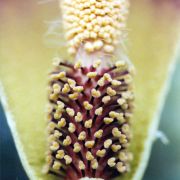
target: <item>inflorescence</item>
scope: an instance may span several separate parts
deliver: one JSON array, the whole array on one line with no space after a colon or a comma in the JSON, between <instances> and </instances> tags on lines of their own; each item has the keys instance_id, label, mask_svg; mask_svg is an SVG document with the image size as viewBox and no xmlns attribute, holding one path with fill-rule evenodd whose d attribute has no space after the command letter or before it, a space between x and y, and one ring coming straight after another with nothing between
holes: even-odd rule
<instances>
[{"instance_id":1,"label":"inflorescence","mask_svg":"<svg viewBox=\"0 0 180 180\"><path fill-rule=\"evenodd\" d=\"M127 0L68 0L60 1L62 12L63 22L63 26L65 30L65 34L68 46L68 52L72 55L76 55L79 48L83 48L87 53L90 53L100 51L110 54L114 52L120 38L122 39L122 34L126 27L126 20L128 12L128 8L129 4Z\"/></svg>"},{"instance_id":2,"label":"inflorescence","mask_svg":"<svg viewBox=\"0 0 180 180\"><path fill-rule=\"evenodd\" d=\"M131 138L130 121L132 115L134 95L132 89L132 79L133 69L124 61L118 61L113 65L106 67L101 66L101 60L97 60L89 67L83 67L80 60L73 65L66 62L56 62L54 71L50 74L49 87L48 125L47 129L49 134L48 138L49 146L49 150L47 154L46 159L48 166L47 171L51 173L69 180L75 180L84 177L92 177L97 178L110 179L129 171L129 162L132 158L131 154L128 150L129 143ZM97 1L88 1L92 3ZM80 1L72 1L76 3ZM109 2L114 2L113 0Z\"/></svg>"}]
</instances>

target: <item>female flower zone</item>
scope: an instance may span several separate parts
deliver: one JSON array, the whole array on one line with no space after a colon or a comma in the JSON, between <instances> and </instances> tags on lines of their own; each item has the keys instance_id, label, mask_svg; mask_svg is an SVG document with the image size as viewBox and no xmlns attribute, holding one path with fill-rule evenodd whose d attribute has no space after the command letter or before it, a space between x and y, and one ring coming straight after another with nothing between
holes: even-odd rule
<instances>
[{"instance_id":1,"label":"female flower zone","mask_svg":"<svg viewBox=\"0 0 180 180\"><path fill-rule=\"evenodd\" d=\"M63 24L67 45L67 51L72 57L72 61L59 60L59 58L55 58L54 69L49 77L49 92L48 125L47 129L48 133L48 142L49 146L46 158L47 163L46 172L68 180L75 180L83 178L90 178L111 179L121 175L130 170L129 162L133 158L128 149L132 135L131 134L130 120L132 115L134 97L132 83L133 67L124 55L119 55L125 59L118 59L117 51L122 51L118 49L119 40L123 39L123 33L126 27L126 22L128 11L128 1L124 0L64 0L60 2Z\"/></svg>"}]
</instances>

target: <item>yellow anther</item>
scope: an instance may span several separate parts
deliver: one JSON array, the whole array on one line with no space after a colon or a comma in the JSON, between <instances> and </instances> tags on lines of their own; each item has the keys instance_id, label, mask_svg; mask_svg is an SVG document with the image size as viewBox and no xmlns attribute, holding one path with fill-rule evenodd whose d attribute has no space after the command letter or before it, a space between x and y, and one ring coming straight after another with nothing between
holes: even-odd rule
<instances>
[{"instance_id":1,"label":"yellow anther","mask_svg":"<svg viewBox=\"0 0 180 180\"><path fill-rule=\"evenodd\" d=\"M118 68L122 68L126 67L126 62L121 60L122 61L117 61L115 64L116 67Z\"/></svg>"},{"instance_id":2,"label":"yellow anther","mask_svg":"<svg viewBox=\"0 0 180 180\"><path fill-rule=\"evenodd\" d=\"M131 119L132 115L132 113L126 112L125 115L126 119L129 119L127 120Z\"/></svg>"},{"instance_id":3,"label":"yellow anther","mask_svg":"<svg viewBox=\"0 0 180 180\"><path fill-rule=\"evenodd\" d=\"M49 122L48 125L47 129L49 132L53 131L56 126L57 125L53 122Z\"/></svg>"},{"instance_id":4,"label":"yellow anther","mask_svg":"<svg viewBox=\"0 0 180 180\"><path fill-rule=\"evenodd\" d=\"M60 92L61 88L59 84L55 83L54 85L53 83L53 90L55 94L58 94Z\"/></svg>"},{"instance_id":5,"label":"yellow anther","mask_svg":"<svg viewBox=\"0 0 180 180\"><path fill-rule=\"evenodd\" d=\"M80 170L84 170L85 169L85 165L83 161L79 161L79 166L78 166Z\"/></svg>"},{"instance_id":6,"label":"yellow anther","mask_svg":"<svg viewBox=\"0 0 180 180\"><path fill-rule=\"evenodd\" d=\"M65 154L64 151L65 150L58 150L56 156L57 159L63 159Z\"/></svg>"},{"instance_id":7,"label":"yellow anther","mask_svg":"<svg viewBox=\"0 0 180 180\"><path fill-rule=\"evenodd\" d=\"M102 87L102 85L103 87L105 83L104 78L100 78L97 83L98 85Z\"/></svg>"},{"instance_id":8,"label":"yellow anther","mask_svg":"<svg viewBox=\"0 0 180 180\"><path fill-rule=\"evenodd\" d=\"M74 133L76 129L76 127L73 123L69 123L69 125L68 129L70 133Z\"/></svg>"},{"instance_id":9,"label":"yellow anther","mask_svg":"<svg viewBox=\"0 0 180 180\"><path fill-rule=\"evenodd\" d=\"M95 158L94 157L90 151L87 151L86 155L86 159L89 161L91 161Z\"/></svg>"},{"instance_id":10,"label":"yellow anther","mask_svg":"<svg viewBox=\"0 0 180 180\"><path fill-rule=\"evenodd\" d=\"M46 158L46 162L49 164L53 163L52 162L52 156L51 155L47 155Z\"/></svg>"},{"instance_id":11,"label":"yellow anther","mask_svg":"<svg viewBox=\"0 0 180 180\"><path fill-rule=\"evenodd\" d=\"M66 137L63 141L63 145L66 146L70 145L72 141L70 137L71 136L66 136Z\"/></svg>"},{"instance_id":12,"label":"yellow anther","mask_svg":"<svg viewBox=\"0 0 180 180\"><path fill-rule=\"evenodd\" d=\"M112 80L111 83L113 86L118 86L122 84L121 81L116 80Z\"/></svg>"},{"instance_id":13,"label":"yellow anther","mask_svg":"<svg viewBox=\"0 0 180 180\"><path fill-rule=\"evenodd\" d=\"M94 146L95 142L94 140L90 140L92 141L87 141L85 142L85 146L88 148L92 148Z\"/></svg>"},{"instance_id":14,"label":"yellow anther","mask_svg":"<svg viewBox=\"0 0 180 180\"><path fill-rule=\"evenodd\" d=\"M132 93L129 91L125 92L124 93L123 91L122 96L124 99L128 99L132 97Z\"/></svg>"},{"instance_id":15,"label":"yellow anther","mask_svg":"<svg viewBox=\"0 0 180 180\"><path fill-rule=\"evenodd\" d=\"M96 60L93 64L93 67L96 68L98 68L100 66L101 62L101 60L100 59Z\"/></svg>"},{"instance_id":16,"label":"yellow anther","mask_svg":"<svg viewBox=\"0 0 180 180\"><path fill-rule=\"evenodd\" d=\"M69 94L69 98L73 100L77 100L79 95L77 92L72 93L74 94Z\"/></svg>"},{"instance_id":17,"label":"yellow anther","mask_svg":"<svg viewBox=\"0 0 180 180\"><path fill-rule=\"evenodd\" d=\"M107 162L107 164L111 167L113 167L117 164L115 162L116 158L114 157L110 158L109 158Z\"/></svg>"},{"instance_id":18,"label":"yellow anther","mask_svg":"<svg viewBox=\"0 0 180 180\"><path fill-rule=\"evenodd\" d=\"M59 121L57 126L60 128L65 127L66 126L66 122L65 118L61 118L60 121Z\"/></svg>"},{"instance_id":19,"label":"yellow anther","mask_svg":"<svg viewBox=\"0 0 180 180\"><path fill-rule=\"evenodd\" d=\"M59 161L54 161L52 168L55 170L59 170L62 165Z\"/></svg>"},{"instance_id":20,"label":"yellow anther","mask_svg":"<svg viewBox=\"0 0 180 180\"><path fill-rule=\"evenodd\" d=\"M84 126L87 128L91 128L92 126L92 119L88 119L90 120L85 121Z\"/></svg>"},{"instance_id":21,"label":"yellow anther","mask_svg":"<svg viewBox=\"0 0 180 180\"><path fill-rule=\"evenodd\" d=\"M73 88L75 87L76 83L76 81L72 79L68 78L67 82L68 82L70 87Z\"/></svg>"},{"instance_id":22,"label":"yellow anther","mask_svg":"<svg viewBox=\"0 0 180 180\"><path fill-rule=\"evenodd\" d=\"M127 74L124 78L126 84L130 84L133 80L132 76L129 74Z\"/></svg>"},{"instance_id":23,"label":"yellow anther","mask_svg":"<svg viewBox=\"0 0 180 180\"><path fill-rule=\"evenodd\" d=\"M124 124L122 127L122 132L126 134L128 134L130 132L130 128L128 124Z\"/></svg>"},{"instance_id":24,"label":"yellow anther","mask_svg":"<svg viewBox=\"0 0 180 180\"><path fill-rule=\"evenodd\" d=\"M48 114L52 112L53 110L53 106L50 104L49 103L46 107L46 111Z\"/></svg>"},{"instance_id":25,"label":"yellow anther","mask_svg":"<svg viewBox=\"0 0 180 180\"><path fill-rule=\"evenodd\" d=\"M94 135L94 137L99 138L101 138L103 133L103 130L101 129L97 131L96 131Z\"/></svg>"},{"instance_id":26,"label":"yellow anther","mask_svg":"<svg viewBox=\"0 0 180 180\"><path fill-rule=\"evenodd\" d=\"M104 149L100 150L99 149L96 153L97 156L100 157L104 157L106 152L106 150Z\"/></svg>"},{"instance_id":27,"label":"yellow anther","mask_svg":"<svg viewBox=\"0 0 180 180\"><path fill-rule=\"evenodd\" d=\"M126 170L126 166L124 166L122 162L118 162L116 165L117 170L121 173L125 172Z\"/></svg>"},{"instance_id":28,"label":"yellow anther","mask_svg":"<svg viewBox=\"0 0 180 180\"><path fill-rule=\"evenodd\" d=\"M105 104L107 104L111 99L111 97L109 96L105 96L102 98L102 102Z\"/></svg>"},{"instance_id":29,"label":"yellow anther","mask_svg":"<svg viewBox=\"0 0 180 180\"><path fill-rule=\"evenodd\" d=\"M75 115L75 111L71 108L66 108L66 111L69 116L72 117Z\"/></svg>"},{"instance_id":30,"label":"yellow anther","mask_svg":"<svg viewBox=\"0 0 180 180\"><path fill-rule=\"evenodd\" d=\"M65 155L64 157L66 165L70 164L72 162L72 158L68 155Z\"/></svg>"},{"instance_id":31,"label":"yellow anther","mask_svg":"<svg viewBox=\"0 0 180 180\"><path fill-rule=\"evenodd\" d=\"M62 114L61 112L56 111L54 114L54 119L58 120L59 119L61 118Z\"/></svg>"},{"instance_id":32,"label":"yellow anther","mask_svg":"<svg viewBox=\"0 0 180 180\"><path fill-rule=\"evenodd\" d=\"M62 93L67 94L65 93L69 93L70 89L70 88L69 84L65 84L63 88L62 89Z\"/></svg>"},{"instance_id":33,"label":"yellow anther","mask_svg":"<svg viewBox=\"0 0 180 180\"><path fill-rule=\"evenodd\" d=\"M122 134L121 135L119 139L119 142L122 144L126 144L128 142L126 138L126 135Z\"/></svg>"},{"instance_id":34,"label":"yellow anther","mask_svg":"<svg viewBox=\"0 0 180 180\"><path fill-rule=\"evenodd\" d=\"M113 53L114 49L114 46L110 45L105 45L104 47L104 51L107 53Z\"/></svg>"},{"instance_id":35,"label":"yellow anther","mask_svg":"<svg viewBox=\"0 0 180 180\"><path fill-rule=\"evenodd\" d=\"M58 99L58 94L53 93L49 95L49 99L55 101Z\"/></svg>"},{"instance_id":36,"label":"yellow anther","mask_svg":"<svg viewBox=\"0 0 180 180\"><path fill-rule=\"evenodd\" d=\"M107 90L107 94L110 96L115 96L116 95L116 91L114 90L110 87L108 87Z\"/></svg>"},{"instance_id":37,"label":"yellow anther","mask_svg":"<svg viewBox=\"0 0 180 180\"><path fill-rule=\"evenodd\" d=\"M105 117L103 120L105 124L109 124L113 122L115 120L112 118Z\"/></svg>"},{"instance_id":38,"label":"yellow anther","mask_svg":"<svg viewBox=\"0 0 180 180\"><path fill-rule=\"evenodd\" d=\"M82 65L80 60L76 62L74 66L75 69L80 69Z\"/></svg>"},{"instance_id":39,"label":"yellow anther","mask_svg":"<svg viewBox=\"0 0 180 180\"><path fill-rule=\"evenodd\" d=\"M92 89L91 92L92 96L96 98L100 97L101 95L100 91L96 90L97 89Z\"/></svg>"},{"instance_id":40,"label":"yellow anther","mask_svg":"<svg viewBox=\"0 0 180 180\"><path fill-rule=\"evenodd\" d=\"M118 115L116 117L119 122L120 123L124 122L124 117L123 113L118 113Z\"/></svg>"},{"instance_id":41,"label":"yellow anther","mask_svg":"<svg viewBox=\"0 0 180 180\"><path fill-rule=\"evenodd\" d=\"M75 121L77 122L81 122L83 117L82 116L82 115L79 111L75 117Z\"/></svg>"},{"instance_id":42,"label":"yellow anther","mask_svg":"<svg viewBox=\"0 0 180 180\"><path fill-rule=\"evenodd\" d=\"M59 149L59 143L55 141L51 143L53 144L50 146L50 150L55 151L58 149Z\"/></svg>"},{"instance_id":43,"label":"yellow anther","mask_svg":"<svg viewBox=\"0 0 180 180\"><path fill-rule=\"evenodd\" d=\"M84 108L87 110L91 110L93 107L88 101L84 101L83 104Z\"/></svg>"},{"instance_id":44,"label":"yellow anther","mask_svg":"<svg viewBox=\"0 0 180 180\"><path fill-rule=\"evenodd\" d=\"M124 104L120 107L124 110L128 109L128 104L126 103Z\"/></svg>"},{"instance_id":45,"label":"yellow anther","mask_svg":"<svg viewBox=\"0 0 180 180\"><path fill-rule=\"evenodd\" d=\"M133 154L131 152L127 152L126 154L128 159L128 161L132 161L133 159Z\"/></svg>"},{"instance_id":46,"label":"yellow anther","mask_svg":"<svg viewBox=\"0 0 180 180\"><path fill-rule=\"evenodd\" d=\"M106 80L110 82L112 81L112 79L110 75L111 74L105 73L103 76L104 80Z\"/></svg>"},{"instance_id":47,"label":"yellow anther","mask_svg":"<svg viewBox=\"0 0 180 180\"><path fill-rule=\"evenodd\" d=\"M112 133L114 137L120 138L121 137L121 133L117 127L115 127L112 129Z\"/></svg>"},{"instance_id":48,"label":"yellow anther","mask_svg":"<svg viewBox=\"0 0 180 180\"><path fill-rule=\"evenodd\" d=\"M54 137L57 138L61 137L62 135L62 133L57 130L55 130L54 133Z\"/></svg>"},{"instance_id":49,"label":"yellow anther","mask_svg":"<svg viewBox=\"0 0 180 180\"><path fill-rule=\"evenodd\" d=\"M92 169L97 169L98 167L98 161L95 159L94 159L91 161L91 165Z\"/></svg>"},{"instance_id":50,"label":"yellow anther","mask_svg":"<svg viewBox=\"0 0 180 180\"><path fill-rule=\"evenodd\" d=\"M51 78L55 80L62 79L66 77L66 73L65 72L61 72L57 74L53 74L52 73Z\"/></svg>"},{"instance_id":51,"label":"yellow anther","mask_svg":"<svg viewBox=\"0 0 180 180\"><path fill-rule=\"evenodd\" d=\"M86 136L86 132L84 131L83 131L79 134L78 139L78 140L82 140L80 141L85 140Z\"/></svg>"},{"instance_id":52,"label":"yellow anther","mask_svg":"<svg viewBox=\"0 0 180 180\"><path fill-rule=\"evenodd\" d=\"M52 133L51 135L49 135L47 139L49 143L51 143L56 140L56 139Z\"/></svg>"},{"instance_id":53,"label":"yellow anther","mask_svg":"<svg viewBox=\"0 0 180 180\"><path fill-rule=\"evenodd\" d=\"M65 106L65 104L63 102L59 101L57 101L57 109L61 111L62 111Z\"/></svg>"},{"instance_id":54,"label":"yellow anther","mask_svg":"<svg viewBox=\"0 0 180 180\"><path fill-rule=\"evenodd\" d=\"M81 151L81 147L79 143L77 141L74 145L74 147L73 151L77 153Z\"/></svg>"},{"instance_id":55,"label":"yellow anther","mask_svg":"<svg viewBox=\"0 0 180 180\"><path fill-rule=\"evenodd\" d=\"M119 113L118 113L114 111L110 111L109 116L112 118L116 118L117 117Z\"/></svg>"},{"instance_id":56,"label":"yellow anther","mask_svg":"<svg viewBox=\"0 0 180 180\"><path fill-rule=\"evenodd\" d=\"M87 42L86 44L85 42L84 49L89 53L90 53L94 51L94 47L92 43L91 42ZM87 37L87 39L90 35L88 31Z\"/></svg>"},{"instance_id":57,"label":"yellow anther","mask_svg":"<svg viewBox=\"0 0 180 180\"><path fill-rule=\"evenodd\" d=\"M107 139L104 143L104 148L106 148L106 149L110 147L112 143L112 140L111 139Z\"/></svg>"},{"instance_id":58,"label":"yellow anther","mask_svg":"<svg viewBox=\"0 0 180 180\"><path fill-rule=\"evenodd\" d=\"M61 72L58 74L58 78L61 79L65 77L66 77L66 72Z\"/></svg>"},{"instance_id":59,"label":"yellow anther","mask_svg":"<svg viewBox=\"0 0 180 180\"><path fill-rule=\"evenodd\" d=\"M121 149L121 145L119 145L113 144L111 147L112 151L115 152L119 151Z\"/></svg>"},{"instance_id":60,"label":"yellow anther","mask_svg":"<svg viewBox=\"0 0 180 180\"><path fill-rule=\"evenodd\" d=\"M51 114L47 114L47 117L46 118L48 122L52 120L52 115Z\"/></svg>"},{"instance_id":61,"label":"yellow anther","mask_svg":"<svg viewBox=\"0 0 180 180\"><path fill-rule=\"evenodd\" d=\"M98 50L103 46L100 46L100 44L97 44L96 40L93 44L93 49ZM92 31L91 33L90 31L90 38L95 39L97 38L97 33L96 33ZM92 28L91 24L88 28L90 28L88 29ZM102 45L103 45L103 44L102 43Z\"/></svg>"},{"instance_id":62,"label":"yellow anther","mask_svg":"<svg viewBox=\"0 0 180 180\"><path fill-rule=\"evenodd\" d=\"M127 102L126 101L124 98L119 98L117 101L119 105L122 105Z\"/></svg>"},{"instance_id":63,"label":"yellow anther","mask_svg":"<svg viewBox=\"0 0 180 180\"><path fill-rule=\"evenodd\" d=\"M128 160L128 156L127 155L124 151L120 151L122 152L119 152L118 157L120 161L127 161Z\"/></svg>"},{"instance_id":64,"label":"yellow anther","mask_svg":"<svg viewBox=\"0 0 180 180\"><path fill-rule=\"evenodd\" d=\"M100 107L99 108L95 110L95 114L99 116L102 115L103 109L104 108Z\"/></svg>"},{"instance_id":65,"label":"yellow anther","mask_svg":"<svg viewBox=\"0 0 180 180\"><path fill-rule=\"evenodd\" d=\"M83 86L76 86L72 89L77 92L82 92L84 90Z\"/></svg>"},{"instance_id":66,"label":"yellow anther","mask_svg":"<svg viewBox=\"0 0 180 180\"><path fill-rule=\"evenodd\" d=\"M97 76L97 72L89 72L88 74L87 72L87 77L91 78L95 78Z\"/></svg>"},{"instance_id":67,"label":"yellow anther","mask_svg":"<svg viewBox=\"0 0 180 180\"><path fill-rule=\"evenodd\" d=\"M100 50L103 46L104 45L103 41L99 40L96 40L93 44L95 50Z\"/></svg>"}]
</instances>

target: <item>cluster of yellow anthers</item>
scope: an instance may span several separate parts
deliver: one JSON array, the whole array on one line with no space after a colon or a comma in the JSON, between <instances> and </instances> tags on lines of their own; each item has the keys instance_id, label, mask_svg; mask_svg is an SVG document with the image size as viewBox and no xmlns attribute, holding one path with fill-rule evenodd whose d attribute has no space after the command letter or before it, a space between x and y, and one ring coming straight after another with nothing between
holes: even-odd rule
<instances>
[{"instance_id":1,"label":"cluster of yellow anthers","mask_svg":"<svg viewBox=\"0 0 180 180\"><path fill-rule=\"evenodd\" d=\"M125 61L119 61L110 67L105 68L101 68L101 60L97 60L89 68L81 66L81 62L76 62L75 65L69 64L62 62L57 63L55 69L50 76L50 88L49 99L50 105L48 109L48 129L49 135L48 139L49 143L49 151L47 155L48 172L55 174L58 176L64 176L62 172L66 171L66 179L79 179L86 176L107 179L113 177L112 173L115 171L122 173L128 171L129 167L128 168L129 161L132 157L127 148L131 137L130 128L130 120L132 113L134 96L132 90L132 70ZM111 169L108 173L104 172L105 167ZM66 72L62 70L66 68Z\"/></svg>"},{"instance_id":2,"label":"cluster of yellow anthers","mask_svg":"<svg viewBox=\"0 0 180 180\"><path fill-rule=\"evenodd\" d=\"M101 50L105 53L109 54L113 53L121 35L124 30L126 25L125 21L128 13L128 7L129 5L127 0L69 0L62 0L61 3L63 19L63 26L65 30L65 33L68 45L68 51L71 55L75 55L80 47L86 50L86 52L90 53Z\"/></svg>"}]
</instances>

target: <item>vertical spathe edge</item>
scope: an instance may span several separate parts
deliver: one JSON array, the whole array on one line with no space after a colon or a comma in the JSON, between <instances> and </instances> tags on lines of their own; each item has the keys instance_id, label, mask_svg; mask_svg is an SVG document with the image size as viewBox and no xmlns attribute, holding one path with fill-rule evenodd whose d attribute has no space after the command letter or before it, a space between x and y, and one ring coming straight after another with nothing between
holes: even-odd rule
<instances>
[{"instance_id":1,"label":"vertical spathe edge","mask_svg":"<svg viewBox=\"0 0 180 180\"><path fill-rule=\"evenodd\" d=\"M172 61L169 66L168 71L168 75L166 80L159 94L159 102L157 106L157 109L154 114L151 122L152 122L149 127L149 130L147 135L147 139L145 142L144 147L144 151L143 151L141 156L140 157L140 162L134 174L132 179L134 180L138 180L142 179L148 163L150 156L153 143L156 137L156 132L158 128L160 120L160 119L163 109L166 99L168 93L170 88L171 82L175 69L178 58L178 57L180 54L179 52L180 48L180 38L177 39L179 39L177 43L177 45L175 45L175 49L173 54L172 57Z\"/></svg>"},{"instance_id":2,"label":"vertical spathe edge","mask_svg":"<svg viewBox=\"0 0 180 180\"><path fill-rule=\"evenodd\" d=\"M20 160L27 175L30 179L35 180L37 179L33 170L28 162L26 155L25 155L23 147L19 136L17 130L13 115L10 110L8 103L7 97L5 96L5 92L1 80L0 83L0 101L2 105L5 114L6 120L7 118L7 123L10 129L11 134L12 134L13 139L15 143L15 146L17 150Z\"/></svg>"}]
</instances>

